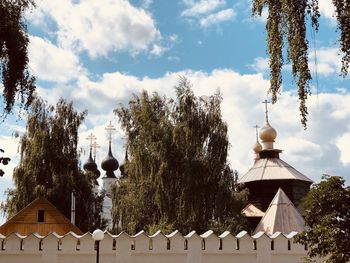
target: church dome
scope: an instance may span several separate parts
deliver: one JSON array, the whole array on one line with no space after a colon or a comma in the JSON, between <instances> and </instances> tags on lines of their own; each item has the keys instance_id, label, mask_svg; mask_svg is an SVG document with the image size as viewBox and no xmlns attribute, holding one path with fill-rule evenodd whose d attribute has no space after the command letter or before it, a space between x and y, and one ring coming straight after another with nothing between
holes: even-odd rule
<instances>
[{"instance_id":1,"label":"church dome","mask_svg":"<svg viewBox=\"0 0 350 263\"><path fill-rule=\"evenodd\" d=\"M262 142L274 142L276 137L277 137L277 133L275 129L267 122L266 122L264 126L260 129L259 134L259 136Z\"/></svg>"},{"instance_id":2,"label":"church dome","mask_svg":"<svg viewBox=\"0 0 350 263\"><path fill-rule=\"evenodd\" d=\"M254 145L253 147L253 151L256 153L259 153L263 149L261 144L257 141Z\"/></svg>"},{"instance_id":3,"label":"church dome","mask_svg":"<svg viewBox=\"0 0 350 263\"><path fill-rule=\"evenodd\" d=\"M95 174L95 178L96 180L100 177L101 173L97 168L94 172Z\"/></svg>"},{"instance_id":4,"label":"church dome","mask_svg":"<svg viewBox=\"0 0 350 263\"><path fill-rule=\"evenodd\" d=\"M111 145L109 145L109 151L107 157L102 161L101 165L102 169L106 171L106 177L108 177L115 178L114 171L118 169L119 165L118 161L113 157L111 150Z\"/></svg>"},{"instance_id":5,"label":"church dome","mask_svg":"<svg viewBox=\"0 0 350 263\"><path fill-rule=\"evenodd\" d=\"M125 154L125 158L123 164L121 164L119 168L121 175L122 178L128 177L127 176L126 166L129 160L128 159L128 150L126 150Z\"/></svg>"},{"instance_id":6,"label":"church dome","mask_svg":"<svg viewBox=\"0 0 350 263\"><path fill-rule=\"evenodd\" d=\"M89 157L87 161L86 162L85 164L84 162L83 169L86 171L95 172L97 170L97 166L92 157L91 150L89 156Z\"/></svg>"}]
</instances>

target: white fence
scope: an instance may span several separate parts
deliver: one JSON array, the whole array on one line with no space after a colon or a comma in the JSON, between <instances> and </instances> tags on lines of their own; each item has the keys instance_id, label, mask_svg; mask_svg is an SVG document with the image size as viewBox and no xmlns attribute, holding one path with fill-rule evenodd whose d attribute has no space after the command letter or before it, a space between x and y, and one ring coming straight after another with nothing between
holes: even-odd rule
<instances>
[{"instance_id":1,"label":"white fence","mask_svg":"<svg viewBox=\"0 0 350 263\"><path fill-rule=\"evenodd\" d=\"M296 233L285 235L279 233L269 236L261 232L253 236L244 231L235 236L226 231L218 237L210 230L200 236L194 231L185 236L176 231L169 235L164 235L160 231L150 237L142 231L133 237L123 233L116 235L105 233L104 239L100 243L100 263L122 262L127 263L156 263L160 262L173 263L208 263L226 263L230 262L245 263L293 263L302 262L302 258L307 254L306 248L302 245L294 243L293 238ZM78 236L73 233L69 233L63 236L52 233L45 237L34 234L25 237L14 233L6 237L0 234L0 263L47 263L61 263L65 262L73 263L77 262L91 263L96 262L96 255L95 244L90 233Z\"/></svg>"}]
</instances>

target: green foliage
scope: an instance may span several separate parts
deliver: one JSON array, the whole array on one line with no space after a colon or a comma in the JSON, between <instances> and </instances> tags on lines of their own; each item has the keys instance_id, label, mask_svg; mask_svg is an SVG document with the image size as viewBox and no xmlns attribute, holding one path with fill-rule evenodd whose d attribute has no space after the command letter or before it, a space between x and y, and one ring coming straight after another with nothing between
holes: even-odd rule
<instances>
[{"instance_id":1,"label":"green foliage","mask_svg":"<svg viewBox=\"0 0 350 263\"><path fill-rule=\"evenodd\" d=\"M221 95L217 93L209 97L197 97L193 95L189 82L183 77L176 89L176 100L168 99L155 93L150 96L145 90L139 97L135 96L129 103L128 107L121 107L115 110L127 137L127 146L129 158L125 166L127 177L121 180L113 191L113 212L116 224L122 219L122 228L117 230L125 230L132 233L142 230L148 230L152 232L156 226L166 230L177 229L185 233L191 230L204 231L208 229L211 221L217 221L231 229L237 229L245 221L240 212L246 200L246 193L235 191L235 175L227 163L227 153L229 145L227 134L227 124L222 120L220 108ZM237 217L236 221L230 220Z\"/></svg>"},{"instance_id":2,"label":"green foliage","mask_svg":"<svg viewBox=\"0 0 350 263\"><path fill-rule=\"evenodd\" d=\"M310 93L309 84L311 77L310 71L308 65L308 41L306 37L306 21L310 17L312 27L317 31L319 25L318 20L320 16L318 0L252 0L253 5L252 14L261 16L263 8L268 8L268 15L266 27L267 33L267 41L268 45L267 52L270 58L270 90L273 102L277 102L277 95L280 91L282 80L281 70L284 63L283 48L287 47L287 63L291 62L292 66L292 74L297 83L300 106L301 122L306 127L308 113L306 103L307 98ZM350 59L350 0L329 0L334 4L336 12L336 16L340 33L340 49L343 53L342 64L342 72L345 77L348 71Z\"/></svg>"},{"instance_id":3,"label":"green foliage","mask_svg":"<svg viewBox=\"0 0 350 263\"><path fill-rule=\"evenodd\" d=\"M341 263L349 262L350 258L350 229L350 187L344 187L345 180L340 177L330 176L324 176L322 181L318 184L314 185L306 197L304 203L304 207L306 215L305 220L306 226L310 229L298 235L297 241L303 244L308 244L309 249L308 254L309 259L317 257L323 257L327 263Z\"/></svg>"},{"instance_id":4,"label":"green foliage","mask_svg":"<svg viewBox=\"0 0 350 263\"><path fill-rule=\"evenodd\" d=\"M90 230L99 225L98 216L102 208L102 202L92 191L94 179L94 174L85 174L79 169L78 162L79 156L77 148L78 138L78 129L84 119L86 112L79 113L74 110L72 103L68 103L61 99L55 107L47 105L43 100L36 98L29 110L29 114L26 129L26 133L20 138L21 154L21 159L19 165L15 168L13 176L15 188L8 191L7 202L3 208L9 218L26 206L38 196L44 196L56 206L66 217L70 217L71 192L75 190L76 200L76 224L83 231Z\"/></svg>"},{"instance_id":5,"label":"green foliage","mask_svg":"<svg viewBox=\"0 0 350 263\"><path fill-rule=\"evenodd\" d=\"M11 112L17 95L20 97L20 104L24 106L27 109L33 100L33 96L35 89L35 78L29 73L28 66L28 59L27 48L29 40L23 17L25 10L34 5L34 1L30 0L0 0L0 70L2 78L3 90L3 95L5 104L4 111L7 114Z\"/></svg>"}]
</instances>

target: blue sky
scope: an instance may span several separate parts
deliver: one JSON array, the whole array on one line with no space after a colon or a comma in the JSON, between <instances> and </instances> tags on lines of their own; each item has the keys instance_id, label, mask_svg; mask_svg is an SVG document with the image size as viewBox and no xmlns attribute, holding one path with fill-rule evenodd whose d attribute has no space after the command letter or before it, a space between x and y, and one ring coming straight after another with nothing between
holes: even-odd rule
<instances>
[{"instance_id":1,"label":"blue sky","mask_svg":"<svg viewBox=\"0 0 350 263\"><path fill-rule=\"evenodd\" d=\"M120 161L123 156L123 134L112 111L121 103L125 104L133 93L137 94L143 89L173 97L178 75L186 75L193 84L195 95L210 95L220 88L224 98L222 106L223 118L228 122L231 147L229 156L232 167L244 174L252 164L254 156L251 148L255 141L254 124L264 125L264 110L261 101L268 97L267 92L269 85L268 61L266 53L265 12L262 18L251 18L250 0L99 0L37 0L38 7L27 14L30 38L29 53L31 69L38 79L38 93L53 105L61 97L73 101L78 110L88 109L89 114L80 132L80 145L82 149L82 162L87 158L88 142L85 138L93 131L100 147L96 157L99 163L106 154L107 139L104 127L111 121L117 130L114 136L113 152ZM316 46L318 82L311 82L313 95L308 101L309 113L309 126L305 132L299 121L298 103L294 84L290 75L290 65L286 65L283 70L285 81L278 103L270 107L270 122L278 133L276 147L284 150L283 159L317 182L323 173L341 175L349 181L350 159L350 107L349 78L344 79L339 76L341 64L338 52L336 25L330 0L320 0L321 28L315 39L311 37L311 30L307 33L310 40L310 67L315 77L314 48ZM25 123L12 116L0 125L0 142L14 161L6 168L6 176L1 178L0 199L4 199L3 191L12 185L12 169L18 163L17 140L10 136L15 131L24 132Z\"/></svg>"}]
</instances>

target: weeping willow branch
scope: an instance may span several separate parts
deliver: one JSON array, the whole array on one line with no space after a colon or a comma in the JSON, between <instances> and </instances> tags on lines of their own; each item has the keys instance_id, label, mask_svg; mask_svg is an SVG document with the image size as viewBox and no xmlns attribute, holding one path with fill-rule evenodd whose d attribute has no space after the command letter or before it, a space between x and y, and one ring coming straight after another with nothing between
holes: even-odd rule
<instances>
[{"instance_id":1,"label":"weeping willow branch","mask_svg":"<svg viewBox=\"0 0 350 263\"><path fill-rule=\"evenodd\" d=\"M339 40L340 48L343 54L342 61L342 66L341 70L342 74L344 77L347 75L349 67L350 59L350 0L332 0L333 3L335 7L336 13L336 17L338 25L338 28L340 32L340 36Z\"/></svg>"},{"instance_id":2,"label":"weeping willow branch","mask_svg":"<svg viewBox=\"0 0 350 263\"><path fill-rule=\"evenodd\" d=\"M307 19L311 20L312 27L317 31L319 26L319 19L320 15L319 11L318 0L252 0L252 9L253 15L261 16L262 10L268 7L268 15L266 24L267 36L267 52L270 58L270 87L269 92L271 93L273 102L277 102L277 97L280 92L282 81L282 75L281 70L284 62L291 63L292 67L292 75L298 87L299 107L302 125L306 128L308 111L307 110L306 101L310 93L309 83L312 78L310 72L308 64L308 41L306 37L306 23ZM334 2L336 17L340 34L339 42L341 52L343 53L341 74L345 77L348 72L350 60L350 0L327 0ZM284 45L286 49L286 60L284 57Z\"/></svg>"}]
</instances>

